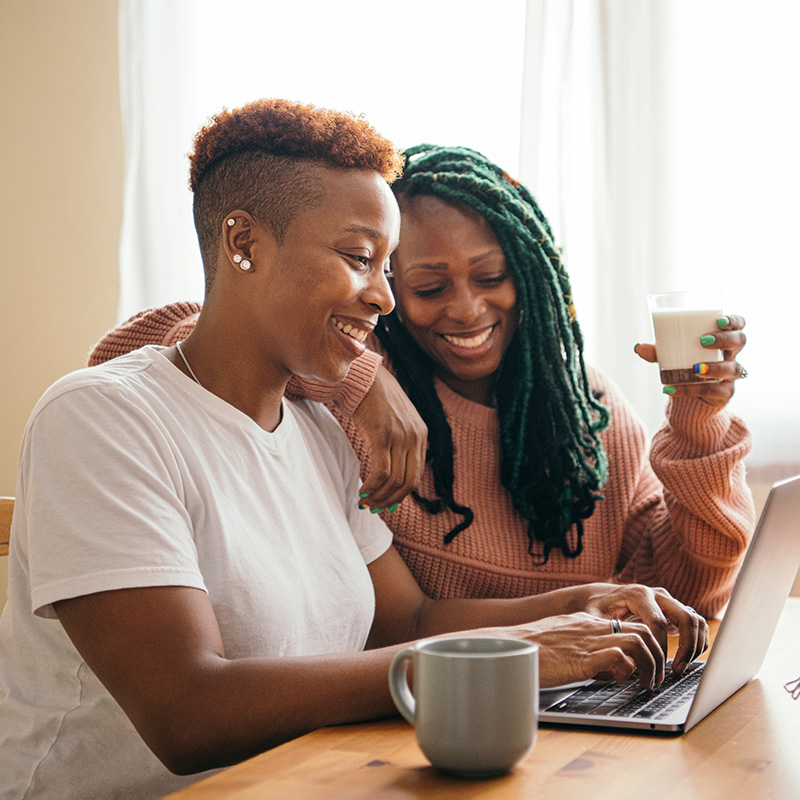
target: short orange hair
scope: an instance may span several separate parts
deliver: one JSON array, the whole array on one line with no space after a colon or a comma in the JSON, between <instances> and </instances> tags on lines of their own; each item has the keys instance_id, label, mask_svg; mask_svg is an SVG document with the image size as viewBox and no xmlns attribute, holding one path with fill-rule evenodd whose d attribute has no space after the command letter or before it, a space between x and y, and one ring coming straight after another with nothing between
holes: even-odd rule
<instances>
[{"instance_id":1,"label":"short orange hair","mask_svg":"<svg viewBox=\"0 0 800 800\"><path fill-rule=\"evenodd\" d=\"M227 156L248 151L258 151L275 155L311 159L336 167L376 170L390 184L402 173L403 154L361 116L320 108L310 104L305 105L282 99L261 99L234 110L224 110L211 118L211 122L199 131L194 141L194 151L190 156L190 185L193 192L211 165Z\"/></svg>"},{"instance_id":2,"label":"short orange hair","mask_svg":"<svg viewBox=\"0 0 800 800\"><path fill-rule=\"evenodd\" d=\"M270 226L278 241L282 241L286 228L300 209L314 203L320 196L318 187L309 172L309 166L313 164L335 168L372 170L377 172L390 184L402 173L403 154L361 116L278 99L262 99L233 110L223 110L198 132L190 158L190 186L194 194L194 218L205 268L207 293L213 279L222 223L225 215L238 208L247 211Z\"/></svg>"}]
</instances>

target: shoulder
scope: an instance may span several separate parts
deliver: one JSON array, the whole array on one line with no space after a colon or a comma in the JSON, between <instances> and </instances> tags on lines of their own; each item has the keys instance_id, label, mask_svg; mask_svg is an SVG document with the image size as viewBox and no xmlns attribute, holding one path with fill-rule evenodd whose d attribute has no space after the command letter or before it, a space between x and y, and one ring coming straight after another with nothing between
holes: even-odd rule
<instances>
[{"instance_id":1,"label":"shoulder","mask_svg":"<svg viewBox=\"0 0 800 800\"><path fill-rule=\"evenodd\" d=\"M619 387L606 373L595 367L587 366L587 373L591 389L594 391L600 402L610 410L611 414L610 426L604 435L607 441L623 436L628 440L633 436L638 444L643 447L647 437L646 428L640 416Z\"/></svg>"},{"instance_id":2,"label":"shoulder","mask_svg":"<svg viewBox=\"0 0 800 800\"><path fill-rule=\"evenodd\" d=\"M56 409L80 408L86 413L88 409L96 409L98 405L119 406L118 400L123 397L132 398L143 395L144 386L152 387L165 383L158 375L169 375L168 364L158 352L159 348L147 347L125 355L103 364L78 370L63 376L48 388L36 404L31 415L31 423L45 413Z\"/></svg>"},{"instance_id":3,"label":"shoulder","mask_svg":"<svg viewBox=\"0 0 800 800\"><path fill-rule=\"evenodd\" d=\"M170 383L170 369L180 378L181 374L153 347L120 358L107 365L79 370L62 377L46 391L33 409L22 436L19 463L18 485L30 487L37 478L40 486L43 476L63 475L65 481L76 480L78 475L107 476L109 468L122 475L123 465L147 465L145 470L151 477L167 467L164 453L173 449L174 434L180 430L185 415L176 412L175 391Z\"/></svg>"},{"instance_id":4,"label":"shoulder","mask_svg":"<svg viewBox=\"0 0 800 800\"><path fill-rule=\"evenodd\" d=\"M593 366L587 365L587 373L590 387L599 401L611 409L620 409L634 414L633 407L627 399L620 388L607 373Z\"/></svg>"}]
</instances>

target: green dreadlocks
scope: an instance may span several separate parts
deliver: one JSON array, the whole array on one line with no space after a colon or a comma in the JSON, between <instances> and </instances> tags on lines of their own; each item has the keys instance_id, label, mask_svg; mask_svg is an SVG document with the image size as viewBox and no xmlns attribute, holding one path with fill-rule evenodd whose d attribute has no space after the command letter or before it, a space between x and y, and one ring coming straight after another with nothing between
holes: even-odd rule
<instances>
[{"instance_id":1,"label":"green dreadlocks","mask_svg":"<svg viewBox=\"0 0 800 800\"><path fill-rule=\"evenodd\" d=\"M495 387L501 439L501 481L512 497L515 508L528 522L529 553L546 562L553 547L574 558L582 551L583 520L591 516L607 476L607 458L598 434L608 427L610 414L589 386L583 355L583 341L572 301L570 284L548 223L530 192L485 157L469 148L420 145L407 150L404 176L391 186L402 208L415 196L434 196L450 203L471 208L487 220L497 238L514 279L521 316L518 329L505 356ZM429 460L437 498L425 498L414 492L415 501L433 515L447 508L464 518L444 537L447 544L473 522L473 511L453 498L454 472L452 434L433 384L433 364L411 338L394 312L385 317L376 332L393 361L399 381L429 428Z\"/></svg>"}]
</instances>

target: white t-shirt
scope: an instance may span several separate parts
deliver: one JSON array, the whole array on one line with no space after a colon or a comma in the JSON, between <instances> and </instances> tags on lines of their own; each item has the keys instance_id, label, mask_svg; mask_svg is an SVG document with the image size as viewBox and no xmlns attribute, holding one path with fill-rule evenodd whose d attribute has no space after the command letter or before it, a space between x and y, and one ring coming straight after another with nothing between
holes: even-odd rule
<instances>
[{"instance_id":1,"label":"white t-shirt","mask_svg":"<svg viewBox=\"0 0 800 800\"><path fill-rule=\"evenodd\" d=\"M80 657L55 616L52 603L66 598L120 588L172 585L195 587L207 592L219 623L227 658L354 652L364 648L374 615L374 593L366 565L388 550L392 536L378 517L358 509L359 465L343 432L324 406L284 401L282 422L272 434L263 430L253 420L184 376L154 347L147 347L102 365L70 374L49 389L34 409L22 442L9 567L9 601L0 621L0 798L158 798L203 776L176 777L167 771L141 740L130 722Z\"/></svg>"}]
</instances>

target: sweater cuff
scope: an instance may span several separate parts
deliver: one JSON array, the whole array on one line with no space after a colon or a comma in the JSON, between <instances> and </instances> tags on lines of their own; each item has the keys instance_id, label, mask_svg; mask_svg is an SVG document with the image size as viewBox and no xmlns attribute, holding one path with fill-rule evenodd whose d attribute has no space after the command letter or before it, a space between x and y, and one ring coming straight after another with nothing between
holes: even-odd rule
<instances>
[{"instance_id":1,"label":"sweater cuff","mask_svg":"<svg viewBox=\"0 0 800 800\"><path fill-rule=\"evenodd\" d=\"M677 460L701 458L718 452L735 444L749 443L750 434L743 422L734 416L726 409L718 409L698 398L671 398L667 404L665 425L657 432L654 442L660 445L659 449L668 451L671 460Z\"/></svg>"},{"instance_id":2,"label":"sweater cuff","mask_svg":"<svg viewBox=\"0 0 800 800\"><path fill-rule=\"evenodd\" d=\"M367 349L364 353L353 361L345 378L338 384L328 384L293 376L288 383L286 395L291 398L300 398L323 403L334 403L346 417L352 417L358 407L371 387L378 369L383 360L380 355Z\"/></svg>"},{"instance_id":3,"label":"sweater cuff","mask_svg":"<svg viewBox=\"0 0 800 800\"><path fill-rule=\"evenodd\" d=\"M351 418L373 384L377 371L383 360L381 356L367 349L363 354L353 362L345 380L338 385L340 392L335 399L336 404L346 416Z\"/></svg>"}]
</instances>

